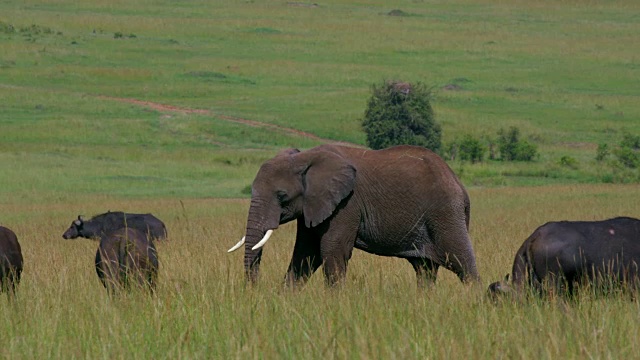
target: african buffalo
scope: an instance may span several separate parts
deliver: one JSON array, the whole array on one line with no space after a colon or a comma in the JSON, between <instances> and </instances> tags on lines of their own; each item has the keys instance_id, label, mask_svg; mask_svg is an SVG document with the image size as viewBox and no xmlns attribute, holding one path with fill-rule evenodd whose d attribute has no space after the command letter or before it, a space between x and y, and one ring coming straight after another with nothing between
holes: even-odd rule
<instances>
[{"instance_id":1,"label":"african buffalo","mask_svg":"<svg viewBox=\"0 0 640 360\"><path fill-rule=\"evenodd\" d=\"M15 289L19 282L23 268L23 258L21 250L16 234L11 230L0 225L0 292L8 291L11 293L15 292Z\"/></svg>"},{"instance_id":2,"label":"african buffalo","mask_svg":"<svg viewBox=\"0 0 640 360\"><path fill-rule=\"evenodd\" d=\"M560 294L572 295L579 284L590 284L595 289L602 290L613 287L623 287L630 290L639 289L640 281L640 220L627 217L619 217L601 221L571 221L549 222L536 229L524 242L516 254L512 270L512 285L502 282L492 283L489 287L490 296L507 293L521 294L526 285L539 294L545 291L554 291Z\"/></svg>"},{"instance_id":3,"label":"african buffalo","mask_svg":"<svg viewBox=\"0 0 640 360\"><path fill-rule=\"evenodd\" d=\"M159 265L154 241L149 240L145 234L133 228L121 228L102 237L95 259L95 265L98 276L106 289L111 293L119 289L129 289L132 285L136 284L142 287L148 287L152 292L155 288Z\"/></svg>"},{"instance_id":4,"label":"african buffalo","mask_svg":"<svg viewBox=\"0 0 640 360\"><path fill-rule=\"evenodd\" d=\"M89 220L85 221L83 216L79 216L63 234L63 239L74 239L78 237L89 238L100 238L109 233L118 229L126 227L136 229L148 235L150 239L165 239L167 235L167 231L164 223L160 220L151 214L133 214L121 212L110 212L95 216Z\"/></svg>"}]
</instances>

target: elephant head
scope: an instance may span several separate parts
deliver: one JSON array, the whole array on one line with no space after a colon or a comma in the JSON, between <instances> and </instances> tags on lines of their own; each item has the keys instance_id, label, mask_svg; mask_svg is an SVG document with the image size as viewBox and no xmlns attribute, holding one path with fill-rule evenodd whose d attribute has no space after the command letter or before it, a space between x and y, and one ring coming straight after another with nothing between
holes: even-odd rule
<instances>
[{"instance_id":1,"label":"elephant head","mask_svg":"<svg viewBox=\"0 0 640 360\"><path fill-rule=\"evenodd\" d=\"M245 235L229 252L236 250L244 244L245 248L244 266L246 278L254 283L257 279L262 252L261 248L279 225L297 219L307 227L315 227L330 217L340 202L352 193L355 185L356 169L349 161L338 154L327 150L317 149L301 152L296 149L289 149L281 152L261 166L252 185L252 194Z\"/></svg>"}]
</instances>

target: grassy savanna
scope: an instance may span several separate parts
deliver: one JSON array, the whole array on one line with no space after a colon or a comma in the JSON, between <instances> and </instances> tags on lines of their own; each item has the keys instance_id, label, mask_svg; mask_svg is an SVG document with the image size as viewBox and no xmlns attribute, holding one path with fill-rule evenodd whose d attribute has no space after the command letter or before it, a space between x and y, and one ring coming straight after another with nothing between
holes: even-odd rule
<instances>
[{"instance_id":1,"label":"grassy savanna","mask_svg":"<svg viewBox=\"0 0 640 360\"><path fill-rule=\"evenodd\" d=\"M356 251L352 260L343 289L326 289L320 272L301 291L283 289L282 280L292 250L295 228L292 224L281 227L266 247L260 284L254 288L244 286L241 252L228 255L224 252L242 235L248 202L244 200L204 199L186 200L143 200L99 199L83 207L90 213L106 208L151 209L168 224L170 241L158 244L161 267L156 297L141 292L110 299L100 284L91 263L98 243L87 240L64 241L60 236L73 218L70 209L78 208L75 203L13 205L3 208L10 213L21 213L26 218L11 221L22 242L26 265L18 300L10 304L3 296L0 302L2 356L13 358L89 357L118 358L422 358L466 357L477 358L630 358L640 351L637 339L640 334L639 303L625 298L595 298L587 296L571 304L556 299L518 304L492 305L484 296L485 284L508 273L515 252L524 238L538 225L557 218L598 219L623 213L638 216L637 199L640 194L638 186L586 185L485 189L472 189L474 204L471 232L483 280L482 287L463 286L452 273L442 269L436 288L424 293L417 290L414 272L405 260L379 257Z\"/></svg>"},{"instance_id":2,"label":"grassy savanna","mask_svg":"<svg viewBox=\"0 0 640 360\"><path fill-rule=\"evenodd\" d=\"M466 182L481 185L618 182L637 179L639 174L593 162L599 143L618 144L624 132L640 133L637 86L640 75L637 60L639 22L635 15L640 5L631 0L602 3L578 1L509 2L477 1L394 3L368 1L357 3L330 2L311 7L304 3L270 2L108 2L43 2L0 3L0 95L3 101L3 147L34 153L73 154L71 159L92 161L111 157L126 145L147 150L131 152L97 168L126 167L126 161L163 157L162 165L154 167L165 180L186 181L179 170L182 156L208 160L201 154L240 148L274 151L285 146L309 147L319 142L291 134L224 121L226 115L310 132L322 138L364 144L360 123L371 85L388 78L423 82L436 88L435 111L443 127L445 143L466 134L495 136L497 129L516 126L540 147L540 160L534 164L505 165L500 163L466 166L461 173ZM137 99L209 111L205 114L166 112L113 99ZM232 191L223 183L207 187L206 195L240 196L241 186ZM210 170L246 183L249 173L230 174L225 167L208 166ZM182 184L171 187L177 195L194 196L195 188ZM576 159L575 167L558 165L563 155ZM96 177L84 182L96 189L102 180ZM64 177L47 174L49 179L66 184ZM400 9L405 16L387 16L392 9ZM22 164L37 166L37 160L19 159ZM458 85L460 90L443 90L444 85ZM255 151L247 157L261 162Z\"/></svg>"},{"instance_id":3,"label":"grassy savanna","mask_svg":"<svg viewBox=\"0 0 640 360\"><path fill-rule=\"evenodd\" d=\"M0 350L6 358L271 358L288 357L317 358L618 358L638 356L639 303L624 299L587 297L573 304L555 300L495 306L484 298L485 285L509 272L516 249L535 228L547 221L563 219L593 220L620 215L640 217L638 185L601 185L637 179L639 173L594 162L597 144L617 145L624 132L640 134L638 43L640 3L633 1L457 1L391 2L370 1L321 3L166 1L44 1L0 2L0 222L18 233L26 263L17 301L0 300ZM243 286L241 253L225 254L242 235L246 217L248 187L261 162L286 147L308 148L329 140L365 144L360 125L371 85L388 78L423 82L437 90L434 106L446 143L465 133L494 135L498 129L516 125L541 151L535 163L450 164L470 190L472 205L472 234L483 285L468 288L443 269L437 287L425 293L417 292L413 271L406 261L354 252L344 289L326 289L319 273L299 292L282 289L282 279L293 247L294 225L283 226L266 247L261 282L255 289ZM161 266L158 293L153 299L138 292L110 300L96 277L92 261L98 244L87 240L65 241L60 236L78 214L91 215L110 210L153 213L167 223L171 240L158 244ZM557 162L563 156L575 157L577 165L568 169ZM386 15L397 8L406 16ZM451 83L460 90L444 90Z\"/></svg>"}]
</instances>

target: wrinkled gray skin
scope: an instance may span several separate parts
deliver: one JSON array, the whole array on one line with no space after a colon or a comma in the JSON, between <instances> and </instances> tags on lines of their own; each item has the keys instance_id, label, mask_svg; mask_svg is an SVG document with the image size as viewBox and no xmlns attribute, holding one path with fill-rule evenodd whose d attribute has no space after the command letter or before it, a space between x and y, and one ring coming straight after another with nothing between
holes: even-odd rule
<instances>
[{"instance_id":1,"label":"wrinkled gray skin","mask_svg":"<svg viewBox=\"0 0 640 360\"><path fill-rule=\"evenodd\" d=\"M488 294L495 298L505 295L521 296L526 288L530 288L535 294L540 295L550 291L562 295L572 295L580 284L589 283L597 288L625 285L637 289L640 278L640 220L627 217L619 217L601 221L571 221L549 222L536 229L524 242L516 254L512 270L512 283L508 282L508 275L503 282L495 282L489 285Z\"/></svg>"},{"instance_id":2,"label":"wrinkled gray skin","mask_svg":"<svg viewBox=\"0 0 640 360\"><path fill-rule=\"evenodd\" d=\"M424 148L411 146L400 146L378 151L331 145L323 145L303 152L293 149L285 150L262 165L252 185L252 197L247 219L244 265L247 279L253 282L257 281L263 249L251 250L268 230L297 219L297 232L295 245L285 281L289 285L302 284L322 265L327 284L332 285L344 279L354 247L373 254L406 258L416 270L419 287L435 283L438 268L442 266L454 272L464 282L470 280L479 281L474 254L468 232L470 205L468 194L447 164L434 153Z\"/></svg>"},{"instance_id":3,"label":"wrinkled gray skin","mask_svg":"<svg viewBox=\"0 0 640 360\"><path fill-rule=\"evenodd\" d=\"M159 265L156 248L153 242L149 240L145 234L133 228L121 228L102 237L95 259L96 273L109 293L113 293L120 289L129 289L133 286L145 287L153 292L155 288Z\"/></svg>"},{"instance_id":4,"label":"wrinkled gray skin","mask_svg":"<svg viewBox=\"0 0 640 360\"><path fill-rule=\"evenodd\" d=\"M21 275L23 268L23 257L21 252L21 248L16 235L13 231L0 225L0 292L4 292L6 291L12 295L15 291L16 287L20 281Z\"/></svg>"},{"instance_id":5,"label":"wrinkled gray skin","mask_svg":"<svg viewBox=\"0 0 640 360\"><path fill-rule=\"evenodd\" d=\"M161 240L166 239L167 233L165 225L163 222L151 214L136 214L126 213L118 211L114 212L109 212L92 217L90 220L86 220L81 216L74 220L70 226L63 234L63 239L73 239L80 237L91 239L99 238L111 232L124 227L134 228L148 235L150 240Z\"/></svg>"}]
</instances>

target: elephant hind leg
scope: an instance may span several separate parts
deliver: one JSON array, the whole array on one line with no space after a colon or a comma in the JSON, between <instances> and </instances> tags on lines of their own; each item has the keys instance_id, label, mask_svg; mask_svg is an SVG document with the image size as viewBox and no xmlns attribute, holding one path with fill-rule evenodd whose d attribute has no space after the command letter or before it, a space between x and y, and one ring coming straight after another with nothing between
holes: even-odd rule
<instances>
[{"instance_id":1,"label":"elephant hind leg","mask_svg":"<svg viewBox=\"0 0 640 360\"><path fill-rule=\"evenodd\" d=\"M408 258L407 260L411 263L413 267L416 272L417 282L418 288L422 289L431 287L435 284L439 265L430 259L426 258Z\"/></svg>"},{"instance_id":2,"label":"elephant hind leg","mask_svg":"<svg viewBox=\"0 0 640 360\"><path fill-rule=\"evenodd\" d=\"M474 253L470 238L466 229L466 220L464 216L461 216L452 222L447 222L443 221L438 227L434 227L430 233L430 237L434 240L438 255L438 262L448 269L455 273L463 283L472 282L480 282L480 277L478 272Z\"/></svg>"},{"instance_id":3,"label":"elephant hind leg","mask_svg":"<svg viewBox=\"0 0 640 360\"><path fill-rule=\"evenodd\" d=\"M480 282L480 277L477 270L475 259L472 249L465 249L465 250L453 252L445 252L445 267L455 273L463 283L474 282Z\"/></svg>"},{"instance_id":4,"label":"elephant hind leg","mask_svg":"<svg viewBox=\"0 0 640 360\"><path fill-rule=\"evenodd\" d=\"M472 282L480 283L480 276L476 264L476 260L467 228L469 207L467 205L455 206L452 203L451 206L439 208L437 211L427 223L427 231L435 249L435 256L431 258L445 268L454 272L463 283Z\"/></svg>"}]
</instances>

